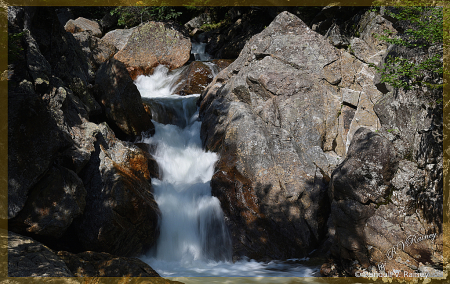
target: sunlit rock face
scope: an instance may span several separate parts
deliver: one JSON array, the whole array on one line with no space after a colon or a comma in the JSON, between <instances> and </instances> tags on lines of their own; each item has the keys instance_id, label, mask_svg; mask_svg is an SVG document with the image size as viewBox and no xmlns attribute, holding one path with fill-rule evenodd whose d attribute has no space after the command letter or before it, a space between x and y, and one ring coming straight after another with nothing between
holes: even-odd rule
<instances>
[{"instance_id":1,"label":"sunlit rock face","mask_svg":"<svg viewBox=\"0 0 450 284\"><path fill-rule=\"evenodd\" d=\"M172 70L182 66L190 59L191 43L189 38L185 36L170 24L158 22L148 22L138 27L133 31L126 44L114 57L125 64L133 80L139 75L152 73L154 68L159 65L166 65Z\"/></svg>"},{"instance_id":2,"label":"sunlit rock face","mask_svg":"<svg viewBox=\"0 0 450 284\"><path fill-rule=\"evenodd\" d=\"M325 226L329 211L327 193L327 184L332 170L337 163L336 141L341 100L337 85L341 80L340 53L325 38L309 29L299 18L287 12L283 12L262 32L251 39L234 62L219 74L203 93L200 105L200 115L203 121L201 134L205 148L219 153L221 158L216 167L216 172L211 181L213 194L220 199L232 231L235 257L246 256L257 259L272 258L286 258L305 255L325 237Z\"/></svg>"}]
</instances>

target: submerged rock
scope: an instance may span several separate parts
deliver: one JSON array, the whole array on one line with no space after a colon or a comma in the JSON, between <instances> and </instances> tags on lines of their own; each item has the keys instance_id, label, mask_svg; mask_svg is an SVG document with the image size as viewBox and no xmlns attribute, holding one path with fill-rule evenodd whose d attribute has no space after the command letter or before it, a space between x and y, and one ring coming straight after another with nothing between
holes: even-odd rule
<instances>
[{"instance_id":1,"label":"submerged rock","mask_svg":"<svg viewBox=\"0 0 450 284\"><path fill-rule=\"evenodd\" d=\"M171 70L175 69L184 65L190 59L191 43L190 39L177 30L173 25L167 23L157 22L149 22L137 27L132 33L126 44L114 57L116 59L124 63L133 80L139 75L152 73L154 68L159 65L165 65Z\"/></svg>"}]
</instances>

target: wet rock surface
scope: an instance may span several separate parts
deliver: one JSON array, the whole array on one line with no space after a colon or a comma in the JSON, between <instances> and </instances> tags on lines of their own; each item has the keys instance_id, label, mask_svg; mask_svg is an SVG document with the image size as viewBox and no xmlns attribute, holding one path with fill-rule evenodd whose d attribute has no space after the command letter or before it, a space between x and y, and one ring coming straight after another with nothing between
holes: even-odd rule
<instances>
[{"instance_id":1,"label":"wet rock surface","mask_svg":"<svg viewBox=\"0 0 450 284\"><path fill-rule=\"evenodd\" d=\"M227 67L233 61L229 60L214 60L211 62L215 64L213 64L197 61L190 63L188 67L180 74L179 80L174 84L178 85L174 92L176 94L181 95L200 94L203 90L213 79L216 74Z\"/></svg>"}]
</instances>

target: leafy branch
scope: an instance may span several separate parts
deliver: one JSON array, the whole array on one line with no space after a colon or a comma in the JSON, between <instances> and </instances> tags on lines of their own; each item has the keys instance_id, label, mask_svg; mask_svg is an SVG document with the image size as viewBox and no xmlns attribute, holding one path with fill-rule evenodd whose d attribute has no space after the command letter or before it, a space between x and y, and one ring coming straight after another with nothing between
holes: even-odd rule
<instances>
[{"instance_id":1,"label":"leafy branch","mask_svg":"<svg viewBox=\"0 0 450 284\"><path fill-rule=\"evenodd\" d=\"M374 35L378 38L388 43L411 48L418 48L426 51L429 47L443 44L443 9L439 7L430 7L414 6L412 7L395 7L394 12L386 10L387 15L399 21L403 21L408 24L408 27L401 36L395 35L391 32L387 31L382 35ZM381 73L381 81L389 84L395 88L403 88L407 90L418 85L425 85L432 88L438 88L443 85L434 85L424 80L426 78L434 78L443 76L443 67L442 54L430 55L418 62L413 60L397 56L387 56L384 66L378 67L373 64L369 65Z\"/></svg>"}]
</instances>

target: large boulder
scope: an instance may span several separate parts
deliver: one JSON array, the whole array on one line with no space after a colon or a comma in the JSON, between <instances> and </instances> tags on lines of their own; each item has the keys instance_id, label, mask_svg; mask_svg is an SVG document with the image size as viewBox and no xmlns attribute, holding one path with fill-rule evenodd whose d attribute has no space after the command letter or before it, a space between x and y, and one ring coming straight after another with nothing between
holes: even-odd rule
<instances>
[{"instance_id":1,"label":"large boulder","mask_svg":"<svg viewBox=\"0 0 450 284\"><path fill-rule=\"evenodd\" d=\"M58 152L72 144L71 138L63 131L59 128L57 123L48 110L46 102L35 92L32 82L23 80L16 89L9 90L8 95L8 180L8 218L14 218L24 206L30 190L46 172L58 156Z\"/></svg>"},{"instance_id":2,"label":"large boulder","mask_svg":"<svg viewBox=\"0 0 450 284\"><path fill-rule=\"evenodd\" d=\"M108 121L119 137L135 137L140 135L144 131L149 131L152 135L154 132L154 126L149 115L144 109L142 102L140 93L130 77L124 64L116 59L112 58L101 66L96 76L97 93L96 98L101 104Z\"/></svg>"},{"instance_id":3,"label":"large boulder","mask_svg":"<svg viewBox=\"0 0 450 284\"><path fill-rule=\"evenodd\" d=\"M10 232L7 233L8 239L8 277L72 277L74 276L68 268L63 260L58 257L52 250L40 243L30 238L26 237Z\"/></svg>"},{"instance_id":4,"label":"large boulder","mask_svg":"<svg viewBox=\"0 0 450 284\"><path fill-rule=\"evenodd\" d=\"M355 134L346 158L333 172L329 192L332 210L330 215L334 223L335 235L335 242L340 244L339 250L334 254L357 259L363 266L368 267L367 250L364 241L364 228L366 224L366 220L374 214L375 208L385 203L392 193L389 183L397 169L398 161L394 148L388 140L379 135L364 128L360 128Z\"/></svg>"},{"instance_id":5,"label":"large boulder","mask_svg":"<svg viewBox=\"0 0 450 284\"><path fill-rule=\"evenodd\" d=\"M153 196L148 162L143 151L130 143L122 142L115 138L114 134L106 124L102 124L97 127L93 127L94 132L90 136L95 138L94 146L95 150L91 155L89 163L79 174L83 181L87 192L85 210L83 216L74 222L78 238L85 250L105 252L120 256L135 256L146 252L155 242L159 234L158 223L160 212Z\"/></svg>"},{"instance_id":6,"label":"large boulder","mask_svg":"<svg viewBox=\"0 0 450 284\"><path fill-rule=\"evenodd\" d=\"M44 237L56 239L62 236L74 219L82 214L84 210L86 191L80 178L72 171L60 166L53 166L45 175L33 188L29 195L25 206L16 217L10 220L8 224L10 230L23 234L32 234L40 237Z\"/></svg>"},{"instance_id":7,"label":"large boulder","mask_svg":"<svg viewBox=\"0 0 450 284\"><path fill-rule=\"evenodd\" d=\"M166 65L171 70L175 69L184 65L190 59L191 43L189 38L178 31L172 24L159 22L148 22L136 28L131 35L126 45L113 57L125 64L133 80L139 75L144 74L150 74L157 65Z\"/></svg>"},{"instance_id":8,"label":"large boulder","mask_svg":"<svg viewBox=\"0 0 450 284\"><path fill-rule=\"evenodd\" d=\"M245 255L255 259L274 258L280 259L305 255L323 240L329 211L327 204L327 182L337 161L333 146L337 131L337 122L341 101L338 90L333 84L340 82L340 64L334 65L340 58L340 53L321 36L313 32L298 18L287 12L283 12L262 32L251 39L234 62L220 73L203 93L200 105L200 114L203 122L201 134L205 149L218 152L221 157L211 182L212 192L220 200L233 236L234 257Z\"/></svg>"},{"instance_id":9,"label":"large boulder","mask_svg":"<svg viewBox=\"0 0 450 284\"><path fill-rule=\"evenodd\" d=\"M372 270L371 265L379 272L394 273L401 270L403 274L420 272L421 265L436 266L442 261L442 229L437 222L430 221L426 216L426 208L417 208L417 199L424 189L425 181L425 171L418 168L416 163L405 160L400 161L393 144L387 139L367 129L360 128L356 133L350 146L347 157L333 173L329 191L331 203L331 216L334 239L331 250L332 254L341 264L349 275Z\"/></svg>"},{"instance_id":10,"label":"large boulder","mask_svg":"<svg viewBox=\"0 0 450 284\"><path fill-rule=\"evenodd\" d=\"M75 33L86 31L90 31L95 36L100 38L102 35L102 33L100 25L95 21L90 20L82 17L80 17L74 20L69 20L65 23L64 28L66 31L74 34Z\"/></svg>"}]
</instances>

